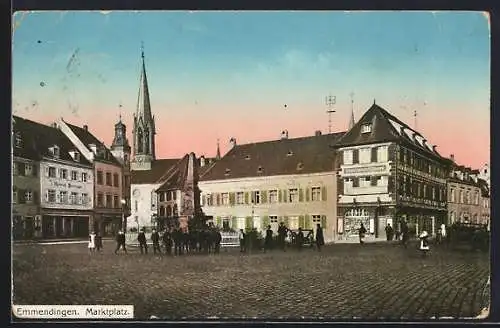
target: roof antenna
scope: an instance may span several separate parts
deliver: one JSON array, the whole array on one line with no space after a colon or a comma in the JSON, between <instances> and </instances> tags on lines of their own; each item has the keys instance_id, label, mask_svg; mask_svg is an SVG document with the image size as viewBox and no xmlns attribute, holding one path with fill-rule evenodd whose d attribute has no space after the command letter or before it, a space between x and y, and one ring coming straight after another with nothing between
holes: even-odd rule
<instances>
[{"instance_id":1,"label":"roof antenna","mask_svg":"<svg viewBox=\"0 0 500 328\"><path fill-rule=\"evenodd\" d=\"M333 115L331 114L336 112L333 108L336 103L336 96L328 95L330 96L325 97L325 102L328 108L327 109L326 113L328 113L329 121L328 120L329 126L329 134L333 133L332 132L332 123L331 116Z\"/></svg>"}]
</instances>

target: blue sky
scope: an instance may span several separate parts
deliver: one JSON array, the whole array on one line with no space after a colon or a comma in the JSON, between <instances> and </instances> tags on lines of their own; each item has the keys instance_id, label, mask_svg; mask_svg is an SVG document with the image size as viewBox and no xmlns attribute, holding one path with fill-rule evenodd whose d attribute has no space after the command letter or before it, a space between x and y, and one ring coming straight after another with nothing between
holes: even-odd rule
<instances>
[{"instance_id":1,"label":"blue sky","mask_svg":"<svg viewBox=\"0 0 500 328\"><path fill-rule=\"evenodd\" d=\"M376 98L378 103L408 123L411 118L411 108L419 109L419 127L450 149L453 138L439 135L435 120L454 117L453 129L472 129L470 134L480 134L486 149L478 160L483 162L489 160L489 140L484 140L484 128L489 132L490 45L488 19L480 12L270 12L179 12L38 12L15 15L13 43L13 107L19 115L48 120L58 116L75 116L75 120L92 123L93 118L99 115L112 121L117 116L118 104L122 102L125 118L130 121L136 102L140 60L140 44L144 42L153 111L162 123L158 125L164 138L169 138L168 130L178 128L173 122L205 122L204 132L211 139L229 139L233 134L246 141L274 138L285 124L297 137L326 127L324 98L329 92L337 96L336 129L345 129L349 117L350 103L349 94L353 91L357 118L363 113ZM254 131L243 124L252 120L251 125L265 121L271 132ZM107 142L112 132L105 132L104 120L94 123ZM74 64L70 73L67 69L69 59L76 50L79 67ZM182 152L167 142L162 154ZM190 147L201 147L198 151L211 151L193 142ZM473 160L472 154L463 155L463 161ZM289 110L282 110L285 102Z\"/></svg>"}]
</instances>

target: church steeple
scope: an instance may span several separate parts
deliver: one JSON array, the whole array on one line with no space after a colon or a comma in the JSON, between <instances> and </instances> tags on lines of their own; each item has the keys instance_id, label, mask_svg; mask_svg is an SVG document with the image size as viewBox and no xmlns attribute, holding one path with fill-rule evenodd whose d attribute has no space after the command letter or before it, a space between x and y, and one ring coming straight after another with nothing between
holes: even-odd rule
<instances>
[{"instance_id":1,"label":"church steeple","mask_svg":"<svg viewBox=\"0 0 500 328\"><path fill-rule=\"evenodd\" d=\"M217 139L217 147L216 156L216 160L220 160L221 159L220 148L219 143L219 139Z\"/></svg>"},{"instance_id":2,"label":"church steeple","mask_svg":"<svg viewBox=\"0 0 500 328\"><path fill-rule=\"evenodd\" d=\"M151 167L151 162L155 160L155 119L151 111L150 98L145 63L144 48L142 44L141 49L141 67L137 105L134 117L133 140L134 138L132 169L135 170L149 170Z\"/></svg>"},{"instance_id":3,"label":"church steeple","mask_svg":"<svg viewBox=\"0 0 500 328\"><path fill-rule=\"evenodd\" d=\"M351 115L349 123L348 130L349 130L355 125L354 112L354 98L353 100L354 93L351 93Z\"/></svg>"},{"instance_id":4,"label":"church steeple","mask_svg":"<svg viewBox=\"0 0 500 328\"><path fill-rule=\"evenodd\" d=\"M122 122L121 111L119 117L119 121L115 125L115 133L113 141L110 149L112 153L123 165L128 166L130 162L130 156L131 148L128 141L126 134L126 125Z\"/></svg>"}]
</instances>

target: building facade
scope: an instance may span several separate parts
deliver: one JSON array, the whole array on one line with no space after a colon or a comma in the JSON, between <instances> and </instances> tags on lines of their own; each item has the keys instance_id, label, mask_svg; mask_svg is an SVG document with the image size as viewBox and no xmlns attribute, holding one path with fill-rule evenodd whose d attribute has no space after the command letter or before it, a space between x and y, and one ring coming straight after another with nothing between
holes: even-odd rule
<instances>
[{"instance_id":1,"label":"building facade","mask_svg":"<svg viewBox=\"0 0 500 328\"><path fill-rule=\"evenodd\" d=\"M34 140L30 139L30 135L26 128L24 119L17 117L13 117L12 123L12 181L12 233L13 239L31 239L39 236L40 230L35 230L35 226L40 226L41 219L39 215L40 195L39 157L33 144Z\"/></svg>"},{"instance_id":2,"label":"building facade","mask_svg":"<svg viewBox=\"0 0 500 328\"><path fill-rule=\"evenodd\" d=\"M482 179L478 179L478 183L480 187L481 191L481 206L480 223L483 224L487 225L488 229L489 230L490 230L491 222L491 218L490 193L490 189L488 184L487 181L486 181Z\"/></svg>"},{"instance_id":3,"label":"building facade","mask_svg":"<svg viewBox=\"0 0 500 328\"><path fill-rule=\"evenodd\" d=\"M388 223L398 231L402 220L407 222L411 233L415 235L423 229L435 234L438 225L447 221L446 197L446 183L450 162L436 151L436 146L432 146L422 135L374 103L373 105L347 133L337 143L336 148L341 159L339 169L339 208L337 221L338 229L342 239L357 239L357 232L362 222L369 232L370 239L385 238L385 228Z\"/></svg>"},{"instance_id":4,"label":"building facade","mask_svg":"<svg viewBox=\"0 0 500 328\"><path fill-rule=\"evenodd\" d=\"M94 196L94 215L91 224L91 230L99 233L103 236L109 236L113 235L121 228L123 221L123 211L121 202L123 193L122 191L123 171L122 165L113 155L110 150L89 131L87 126L79 127L60 120L58 126L60 129L84 155L88 161L93 164L94 188L93 192Z\"/></svg>"},{"instance_id":5,"label":"building facade","mask_svg":"<svg viewBox=\"0 0 500 328\"><path fill-rule=\"evenodd\" d=\"M269 224L276 233L280 221L290 229L315 229L316 224L320 224L324 230L325 241L331 242L336 239L337 233L335 224L337 196L336 173L334 167L334 154L330 148L343 133L323 135L317 132L315 136L289 139L286 130L281 140L241 145L233 144L233 148L209 169L200 176L201 203L204 214L212 217L215 224L221 228L235 230L253 228L263 232Z\"/></svg>"},{"instance_id":6,"label":"building facade","mask_svg":"<svg viewBox=\"0 0 500 328\"><path fill-rule=\"evenodd\" d=\"M478 179L479 171L472 170L468 168L454 164L450 173L448 180L448 223L452 224L456 222L480 224L482 220L481 188Z\"/></svg>"}]
</instances>

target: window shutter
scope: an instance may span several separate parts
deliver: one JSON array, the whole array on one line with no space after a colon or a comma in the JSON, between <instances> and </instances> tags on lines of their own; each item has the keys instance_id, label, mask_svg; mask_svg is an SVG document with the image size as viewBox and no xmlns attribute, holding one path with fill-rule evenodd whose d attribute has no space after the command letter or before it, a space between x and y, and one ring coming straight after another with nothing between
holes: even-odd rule
<instances>
[{"instance_id":1,"label":"window shutter","mask_svg":"<svg viewBox=\"0 0 500 328\"><path fill-rule=\"evenodd\" d=\"M353 164L355 164L359 163L359 149L353 149Z\"/></svg>"},{"instance_id":2,"label":"window shutter","mask_svg":"<svg viewBox=\"0 0 500 328\"><path fill-rule=\"evenodd\" d=\"M287 193L287 191L285 190L283 190L283 202L286 202L284 203L288 202Z\"/></svg>"},{"instance_id":3,"label":"window shutter","mask_svg":"<svg viewBox=\"0 0 500 328\"><path fill-rule=\"evenodd\" d=\"M289 216L283 216L283 221L286 227L288 227L289 226L288 217Z\"/></svg>"},{"instance_id":4,"label":"window shutter","mask_svg":"<svg viewBox=\"0 0 500 328\"><path fill-rule=\"evenodd\" d=\"M309 215L305 215L305 228L307 229L311 229L315 227L312 227L311 217Z\"/></svg>"},{"instance_id":5,"label":"window shutter","mask_svg":"<svg viewBox=\"0 0 500 328\"><path fill-rule=\"evenodd\" d=\"M49 177L49 167L45 167L45 176L48 177Z\"/></svg>"},{"instance_id":6,"label":"window shutter","mask_svg":"<svg viewBox=\"0 0 500 328\"><path fill-rule=\"evenodd\" d=\"M235 203L235 194L236 193L233 192L229 193L229 201L231 206L233 206Z\"/></svg>"},{"instance_id":7,"label":"window shutter","mask_svg":"<svg viewBox=\"0 0 500 328\"><path fill-rule=\"evenodd\" d=\"M378 158L377 154L378 150L378 147L372 147L371 150L371 162L377 162Z\"/></svg>"},{"instance_id":8,"label":"window shutter","mask_svg":"<svg viewBox=\"0 0 500 328\"><path fill-rule=\"evenodd\" d=\"M253 218L249 216L247 217L246 218L245 225L245 229L251 229L253 226L253 221L252 223Z\"/></svg>"},{"instance_id":9,"label":"window shutter","mask_svg":"<svg viewBox=\"0 0 500 328\"><path fill-rule=\"evenodd\" d=\"M354 177L353 180L353 187L359 187L359 177Z\"/></svg>"},{"instance_id":10,"label":"window shutter","mask_svg":"<svg viewBox=\"0 0 500 328\"><path fill-rule=\"evenodd\" d=\"M232 217L232 220L230 221L231 223L231 228L235 230L237 229L237 219L236 217Z\"/></svg>"},{"instance_id":11,"label":"window shutter","mask_svg":"<svg viewBox=\"0 0 500 328\"><path fill-rule=\"evenodd\" d=\"M32 176L36 177L38 174L38 166L36 164L32 164Z\"/></svg>"},{"instance_id":12,"label":"window shutter","mask_svg":"<svg viewBox=\"0 0 500 328\"><path fill-rule=\"evenodd\" d=\"M270 224L270 221L269 216L264 216L262 220L262 230L266 230L268 225Z\"/></svg>"},{"instance_id":13,"label":"window shutter","mask_svg":"<svg viewBox=\"0 0 500 328\"><path fill-rule=\"evenodd\" d=\"M245 204L249 204L249 195L250 197L249 192L245 192L244 199L245 197Z\"/></svg>"},{"instance_id":14,"label":"window shutter","mask_svg":"<svg viewBox=\"0 0 500 328\"><path fill-rule=\"evenodd\" d=\"M57 203L61 203L61 197L59 196L61 196L59 192L56 192L56 201Z\"/></svg>"},{"instance_id":15,"label":"window shutter","mask_svg":"<svg viewBox=\"0 0 500 328\"><path fill-rule=\"evenodd\" d=\"M280 202L284 201L283 200L282 190L278 190L278 201Z\"/></svg>"},{"instance_id":16,"label":"window shutter","mask_svg":"<svg viewBox=\"0 0 500 328\"><path fill-rule=\"evenodd\" d=\"M376 176L372 176L370 177L371 181L371 186L376 186L377 184L377 178Z\"/></svg>"},{"instance_id":17,"label":"window shutter","mask_svg":"<svg viewBox=\"0 0 500 328\"><path fill-rule=\"evenodd\" d=\"M323 229L326 229L326 222L327 224L326 219L326 215L322 215L321 218L321 225Z\"/></svg>"},{"instance_id":18,"label":"window shutter","mask_svg":"<svg viewBox=\"0 0 500 328\"><path fill-rule=\"evenodd\" d=\"M305 229L305 221L304 216L300 215L302 216L299 216L299 227L303 229Z\"/></svg>"},{"instance_id":19,"label":"window shutter","mask_svg":"<svg viewBox=\"0 0 500 328\"><path fill-rule=\"evenodd\" d=\"M310 201L310 188L308 188L310 187L306 188L305 193L305 201L308 202Z\"/></svg>"},{"instance_id":20,"label":"window shutter","mask_svg":"<svg viewBox=\"0 0 500 328\"><path fill-rule=\"evenodd\" d=\"M77 202L78 204L82 204L83 202L83 198L82 194L79 194L78 197Z\"/></svg>"},{"instance_id":21,"label":"window shutter","mask_svg":"<svg viewBox=\"0 0 500 328\"><path fill-rule=\"evenodd\" d=\"M215 223L217 227L218 225L218 227L222 226L221 221L221 217L216 217Z\"/></svg>"},{"instance_id":22,"label":"window shutter","mask_svg":"<svg viewBox=\"0 0 500 328\"><path fill-rule=\"evenodd\" d=\"M18 197L17 202L20 204L24 204L25 202L25 194L26 190L24 189L18 189L17 192L17 199Z\"/></svg>"},{"instance_id":23,"label":"window shutter","mask_svg":"<svg viewBox=\"0 0 500 328\"><path fill-rule=\"evenodd\" d=\"M322 189L322 200L325 201L327 200L327 191L326 187L323 186Z\"/></svg>"},{"instance_id":24,"label":"window shutter","mask_svg":"<svg viewBox=\"0 0 500 328\"><path fill-rule=\"evenodd\" d=\"M261 191L261 203L267 203L267 191Z\"/></svg>"},{"instance_id":25,"label":"window shutter","mask_svg":"<svg viewBox=\"0 0 500 328\"><path fill-rule=\"evenodd\" d=\"M299 190L299 202L303 202L304 200L304 191L301 187Z\"/></svg>"},{"instance_id":26,"label":"window shutter","mask_svg":"<svg viewBox=\"0 0 500 328\"><path fill-rule=\"evenodd\" d=\"M49 200L49 194L48 190L46 190L44 195L45 201L46 202L50 201Z\"/></svg>"}]
</instances>

